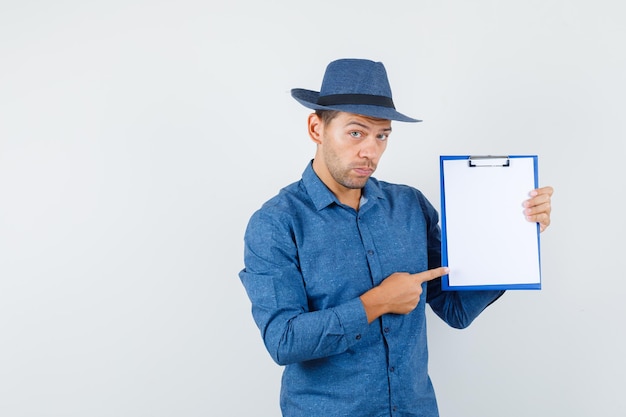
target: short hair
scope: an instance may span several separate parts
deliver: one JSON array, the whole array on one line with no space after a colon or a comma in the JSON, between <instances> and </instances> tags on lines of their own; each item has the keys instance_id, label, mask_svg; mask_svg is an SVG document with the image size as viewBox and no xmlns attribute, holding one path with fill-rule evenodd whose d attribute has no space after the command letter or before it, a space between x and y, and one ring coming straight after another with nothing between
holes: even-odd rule
<instances>
[{"instance_id":1,"label":"short hair","mask_svg":"<svg viewBox=\"0 0 626 417\"><path fill-rule=\"evenodd\" d=\"M327 125L341 112L337 110L321 110L317 109L319 110L315 110L315 114L320 118L325 125Z\"/></svg>"}]
</instances>

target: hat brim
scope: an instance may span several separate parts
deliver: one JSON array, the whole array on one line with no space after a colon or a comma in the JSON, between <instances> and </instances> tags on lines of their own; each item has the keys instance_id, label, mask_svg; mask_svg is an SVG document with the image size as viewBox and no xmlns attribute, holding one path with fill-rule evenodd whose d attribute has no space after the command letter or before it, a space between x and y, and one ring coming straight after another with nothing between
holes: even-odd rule
<instances>
[{"instance_id":1,"label":"hat brim","mask_svg":"<svg viewBox=\"0 0 626 417\"><path fill-rule=\"evenodd\" d=\"M422 120L415 119L398 112L393 108L372 105L352 104L344 104L332 106L325 106L317 104L320 93L315 91L296 88L291 90L291 94L293 98L305 107L315 110L333 110L388 120L392 120L406 122L421 122Z\"/></svg>"}]
</instances>

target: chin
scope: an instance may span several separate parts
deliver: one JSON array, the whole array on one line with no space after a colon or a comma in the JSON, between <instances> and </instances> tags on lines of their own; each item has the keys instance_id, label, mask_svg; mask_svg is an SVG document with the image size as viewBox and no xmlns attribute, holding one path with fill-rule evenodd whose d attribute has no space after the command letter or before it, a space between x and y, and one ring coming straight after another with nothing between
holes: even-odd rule
<instances>
[{"instance_id":1,"label":"chin","mask_svg":"<svg viewBox=\"0 0 626 417\"><path fill-rule=\"evenodd\" d=\"M352 189L363 189L365 186L369 178L362 181L352 181L351 183L345 184L343 185L347 188Z\"/></svg>"}]
</instances>

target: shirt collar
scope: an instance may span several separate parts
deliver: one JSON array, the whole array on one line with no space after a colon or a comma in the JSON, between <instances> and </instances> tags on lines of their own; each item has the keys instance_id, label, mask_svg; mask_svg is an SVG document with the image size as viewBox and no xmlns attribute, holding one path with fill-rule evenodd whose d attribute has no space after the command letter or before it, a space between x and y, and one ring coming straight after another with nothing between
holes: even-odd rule
<instances>
[{"instance_id":1,"label":"shirt collar","mask_svg":"<svg viewBox=\"0 0 626 417\"><path fill-rule=\"evenodd\" d=\"M307 192L315 206L317 210L321 210L334 203L337 204L341 204L334 194L326 186L317 175L313 169L311 160L304 171L302 176L302 180ZM378 181L374 178L370 178L365 185L363 192L362 202L365 201L365 204L372 204L379 198L384 198L384 195L381 190Z\"/></svg>"}]
</instances>

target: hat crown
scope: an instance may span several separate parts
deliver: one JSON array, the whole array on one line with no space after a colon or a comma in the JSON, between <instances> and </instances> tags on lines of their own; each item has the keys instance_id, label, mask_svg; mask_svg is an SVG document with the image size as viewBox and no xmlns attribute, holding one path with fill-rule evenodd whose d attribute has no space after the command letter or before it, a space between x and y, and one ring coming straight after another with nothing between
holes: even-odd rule
<instances>
[{"instance_id":1,"label":"hat crown","mask_svg":"<svg viewBox=\"0 0 626 417\"><path fill-rule=\"evenodd\" d=\"M384 65L380 62L362 59L339 59L328 64L323 79L321 88L319 93L320 97L339 94L362 94L387 97L391 99L392 95L386 71Z\"/></svg>"},{"instance_id":2,"label":"hat crown","mask_svg":"<svg viewBox=\"0 0 626 417\"><path fill-rule=\"evenodd\" d=\"M295 88L291 90L292 97L307 108L318 110L328 110L346 112L370 117L407 122L420 122L420 120L409 117L397 111L393 102L391 90L384 65L380 62L364 59L346 58L333 61L327 65L319 92L301 88Z\"/></svg>"}]
</instances>

